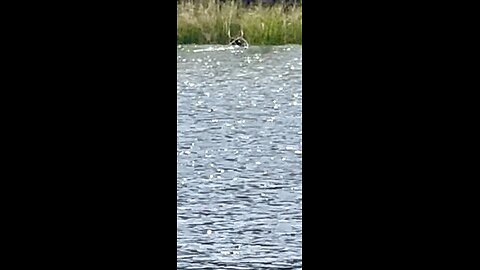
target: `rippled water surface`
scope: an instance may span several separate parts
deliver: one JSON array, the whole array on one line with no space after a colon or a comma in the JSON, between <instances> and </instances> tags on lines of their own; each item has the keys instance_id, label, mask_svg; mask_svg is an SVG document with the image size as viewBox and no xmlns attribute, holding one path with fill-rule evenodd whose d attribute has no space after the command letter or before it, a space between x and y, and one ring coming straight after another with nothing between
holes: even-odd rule
<instances>
[{"instance_id":1,"label":"rippled water surface","mask_svg":"<svg viewBox=\"0 0 480 270\"><path fill-rule=\"evenodd\" d=\"M251 47L247 49L232 49L224 46L182 46L177 48L177 269L302 269L302 53L302 46Z\"/></svg>"}]
</instances>

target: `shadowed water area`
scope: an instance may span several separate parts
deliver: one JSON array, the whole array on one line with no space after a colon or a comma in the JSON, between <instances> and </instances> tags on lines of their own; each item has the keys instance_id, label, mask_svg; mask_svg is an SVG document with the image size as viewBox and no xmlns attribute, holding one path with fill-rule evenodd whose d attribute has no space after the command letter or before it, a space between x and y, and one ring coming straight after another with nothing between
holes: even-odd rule
<instances>
[{"instance_id":1,"label":"shadowed water area","mask_svg":"<svg viewBox=\"0 0 480 270\"><path fill-rule=\"evenodd\" d=\"M177 269L301 269L302 263L302 47L297 45L285 46L265 46L231 50L224 46L178 46L177 51Z\"/></svg>"}]
</instances>

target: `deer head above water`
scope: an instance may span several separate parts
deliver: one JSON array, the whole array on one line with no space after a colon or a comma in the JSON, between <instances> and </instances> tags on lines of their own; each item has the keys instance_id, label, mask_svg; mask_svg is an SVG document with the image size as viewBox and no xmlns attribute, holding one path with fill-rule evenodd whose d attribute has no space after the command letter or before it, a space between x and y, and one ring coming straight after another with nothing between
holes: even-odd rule
<instances>
[{"instance_id":1,"label":"deer head above water","mask_svg":"<svg viewBox=\"0 0 480 270\"><path fill-rule=\"evenodd\" d=\"M239 46L242 47L248 47L249 45L247 41L244 37L244 34L243 29L240 29L240 36L238 36L234 38L231 35L230 30L229 28L227 33L229 38L229 45Z\"/></svg>"}]
</instances>

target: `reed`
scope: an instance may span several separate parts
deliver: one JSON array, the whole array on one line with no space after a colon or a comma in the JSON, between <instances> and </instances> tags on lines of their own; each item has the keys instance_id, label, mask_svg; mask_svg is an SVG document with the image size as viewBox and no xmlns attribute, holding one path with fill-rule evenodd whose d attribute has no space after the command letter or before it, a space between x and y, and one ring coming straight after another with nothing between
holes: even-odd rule
<instances>
[{"instance_id":1,"label":"reed","mask_svg":"<svg viewBox=\"0 0 480 270\"><path fill-rule=\"evenodd\" d=\"M267 6L259 4L250 6L245 6L233 1L228 1L223 3L213 0L196 1L188 0L177 3L177 44L228 44L229 39L229 34L233 37L239 36L243 29L244 37L252 45L271 45L294 44L302 44L302 5L296 5L287 6L282 4L276 4L272 6Z\"/></svg>"}]
</instances>

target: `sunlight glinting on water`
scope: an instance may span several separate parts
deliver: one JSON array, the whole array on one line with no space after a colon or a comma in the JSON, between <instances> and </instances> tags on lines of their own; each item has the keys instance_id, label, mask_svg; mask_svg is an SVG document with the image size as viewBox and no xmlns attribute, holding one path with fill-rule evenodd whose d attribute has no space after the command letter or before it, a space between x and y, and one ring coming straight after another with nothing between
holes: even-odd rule
<instances>
[{"instance_id":1,"label":"sunlight glinting on water","mask_svg":"<svg viewBox=\"0 0 480 270\"><path fill-rule=\"evenodd\" d=\"M177 51L177 269L302 269L302 177L301 173L302 149L302 46L252 46L247 49L228 49L224 46L178 46Z\"/></svg>"}]
</instances>

